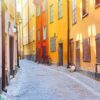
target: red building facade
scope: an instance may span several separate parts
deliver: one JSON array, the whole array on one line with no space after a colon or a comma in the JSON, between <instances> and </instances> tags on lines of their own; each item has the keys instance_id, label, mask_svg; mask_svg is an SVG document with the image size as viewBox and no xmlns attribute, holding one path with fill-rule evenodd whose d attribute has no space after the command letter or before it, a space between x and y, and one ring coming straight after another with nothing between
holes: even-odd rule
<instances>
[{"instance_id":1,"label":"red building facade","mask_svg":"<svg viewBox=\"0 0 100 100\"><path fill-rule=\"evenodd\" d=\"M36 2L36 60L37 62L41 62L45 61L46 58L47 60L48 54L48 32L47 34L48 30L47 32L48 27L47 24L48 26L47 21L47 0L36 0L35 4Z\"/></svg>"}]
</instances>

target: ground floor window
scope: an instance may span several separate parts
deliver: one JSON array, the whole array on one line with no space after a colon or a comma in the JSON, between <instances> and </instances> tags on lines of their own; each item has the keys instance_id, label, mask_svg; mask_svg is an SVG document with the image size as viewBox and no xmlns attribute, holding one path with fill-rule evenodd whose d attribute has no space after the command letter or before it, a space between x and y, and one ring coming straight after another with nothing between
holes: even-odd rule
<instances>
[{"instance_id":1,"label":"ground floor window","mask_svg":"<svg viewBox=\"0 0 100 100\"><path fill-rule=\"evenodd\" d=\"M86 62L90 62L91 60L91 55L90 42L90 38L87 38L83 40L83 61Z\"/></svg>"},{"instance_id":2,"label":"ground floor window","mask_svg":"<svg viewBox=\"0 0 100 100\"><path fill-rule=\"evenodd\" d=\"M50 40L50 50L51 52L55 52L56 50L56 38L55 37L51 37Z\"/></svg>"}]
</instances>

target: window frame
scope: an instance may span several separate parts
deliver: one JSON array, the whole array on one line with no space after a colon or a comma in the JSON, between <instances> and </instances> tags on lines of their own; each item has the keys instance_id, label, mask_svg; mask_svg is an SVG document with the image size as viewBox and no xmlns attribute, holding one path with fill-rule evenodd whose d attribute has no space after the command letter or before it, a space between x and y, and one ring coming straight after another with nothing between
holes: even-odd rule
<instances>
[{"instance_id":1,"label":"window frame","mask_svg":"<svg viewBox=\"0 0 100 100\"><path fill-rule=\"evenodd\" d=\"M47 39L47 28L46 25L45 26L43 26L43 39L44 41ZM44 27L46 29L46 33L44 33ZM45 39L44 36L45 36ZM46 34L44 35L44 34ZM46 36L45 35L46 35Z\"/></svg>"},{"instance_id":2,"label":"window frame","mask_svg":"<svg viewBox=\"0 0 100 100\"><path fill-rule=\"evenodd\" d=\"M76 12L77 8L76 7L76 0L72 0L72 25L76 24L77 22L77 18L76 15L77 17ZM73 3L73 1L74 1L74 2Z\"/></svg>"},{"instance_id":3,"label":"window frame","mask_svg":"<svg viewBox=\"0 0 100 100\"><path fill-rule=\"evenodd\" d=\"M42 0L42 11L44 12L46 9L46 0ZM44 1L44 2L43 3L43 1Z\"/></svg>"},{"instance_id":4,"label":"window frame","mask_svg":"<svg viewBox=\"0 0 100 100\"><path fill-rule=\"evenodd\" d=\"M54 5L52 5L54 4L50 5L50 23L53 23L54 21Z\"/></svg>"},{"instance_id":5,"label":"window frame","mask_svg":"<svg viewBox=\"0 0 100 100\"><path fill-rule=\"evenodd\" d=\"M86 18L84 17L88 16L88 8L87 8L89 5L89 0L85 0L86 6L85 10L85 14L83 14L83 0L82 1L82 18Z\"/></svg>"},{"instance_id":6,"label":"window frame","mask_svg":"<svg viewBox=\"0 0 100 100\"><path fill-rule=\"evenodd\" d=\"M91 60L91 42L90 44L91 40L90 42L90 37L83 39L83 62L89 62L90 64ZM88 53L88 54L87 55L87 53Z\"/></svg>"},{"instance_id":7,"label":"window frame","mask_svg":"<svg viewBox=\"0 0 100 100\"><path fill-rule=\"evenodd\" d=\"M62 0L58 0L58 19L61 19L63 16L63 5Z\"/></svg>"},{"instance_id":8,"label":"window frame","mask_svg":"<svg viewBox=\"0 0 100 100\"><path fill-rule=\"evenodd\" d=\"M36 16L39 17L40 15L40 7L41 6L37 5L36 10ZM39 9L39 13L38 11Z\"/></svg>"},{"instance_id":9,"label":"window frame","mask_svg":"<svg viewBox=\"0 0 100 100\"><path fill-rule=\"evenodd\" d=\"M96 4L96 0L94 2L95 4L95 8L98 8L100 5L100 3Z\"/></svg>"}]
</instances>

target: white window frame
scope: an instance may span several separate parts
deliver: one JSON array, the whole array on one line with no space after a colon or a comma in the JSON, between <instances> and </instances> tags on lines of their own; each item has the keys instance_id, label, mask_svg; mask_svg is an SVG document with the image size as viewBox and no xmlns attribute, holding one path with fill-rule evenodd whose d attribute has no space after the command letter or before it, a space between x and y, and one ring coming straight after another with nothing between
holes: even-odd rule
<instances>
[{"instance_id":1,"label":"white window frame","mask_svg":"<svg viewBox=\"0 0 100 100\"><path fill-rule=\"evenodd\" d=\"M42 0L42 11L45 11L46 9L46 0Z\"/></svg>"},{"instance_id":2,"label":"white window frame","mask_svg":"<svg viewBox=\"0 0 100 100\"><path fill-rule=\"evenodd\" d=\"M75 24L76 22L76 0L72 0L72 24Z\"/></svg>"},{"instance_id":3,"label":"white window frame","mask_svg":"<svg viewBox=\"0 0 100 100\"><path fill-rule=\"evenodd\" d=\"M50 22L51 24L54 20L54 7L53 3L50 7Z\"/></svg>"},{"instance_id":4,"label":"white window frame","mask_svg":"<svg viewBox=\"0 0 100 100\"><path fill-rule=\"evenodd\" d=\"M63 9L62 4L62 0L58 0L58 18L62 18L63 16L63 12L62 7Z\"/></svg>"},{"instance_id":5,"label":"white window frame","mask_svg":"<svg viewBox=\"0 0 100 100\"><path fill-rule=\"evenodd\" d=\"M45 25L43 28L43 40L46 40L47 38L47 27Z\"/></svg>"},{"instance_id":6,"label":"white window frame","mask_svg":"<svg viewBox=\"0 0 100 100\"><path fill-rule=\"evenodd\" d=\"M40 16L40 7L41 6L37 5L36 10L36 15L39 16Z\"/></svg>"}]
</instances>

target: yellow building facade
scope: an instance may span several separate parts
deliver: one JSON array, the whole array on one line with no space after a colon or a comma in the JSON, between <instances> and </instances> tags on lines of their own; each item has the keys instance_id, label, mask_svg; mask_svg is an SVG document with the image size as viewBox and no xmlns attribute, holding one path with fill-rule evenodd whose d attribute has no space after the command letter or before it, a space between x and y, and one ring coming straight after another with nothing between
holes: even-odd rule
<instances>
[{"instance_id":1,"label":"yellow building facade","mask_svg":"<svg viewBox=\"0 0 100 100\"><path fill-rule=\"evenodd\" d=\"M48 0L48 31L49 47L49 55L52 61L52 63L60 65L67 65L68 63L68 25L67 22L68 24L67 16L68 18L67 13L67 0L56 0L54 3L54 0Z\"/></svg>"},{"instance_id":2,"label":"yellow building facade","mask_svg":"<svg viewBox=\"0 0 100 100\"><path fill-rule=\"evenodd\" d=\"M70 7L69 11L70 19L70 63L73 64L79 69L83 70L85 72L91 73L91 75L96 72L96 63L100 63L100 54L98 50L100 50L99 46L100 46L99 38L100 32L100 5L99 7L100 3L98 0L69 0L69 9Z\"/></svg>"},{"instance_id":3,"label":"yellow building facade","mask_svg":"<svg viewBox=\"0 0 100 100\"><path fill-rule=\"evenodd\" d=\"M24 51L24 56L29 59L34 60L35 60L36 52L36 8L34 3L33 0L26 0L26 3L24 3L23 8L23 37Z\"/></svg>"}]
</instances>

